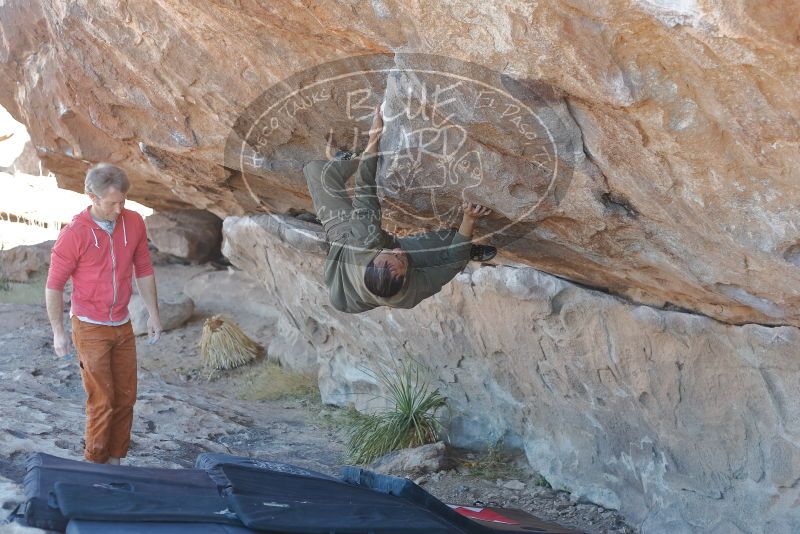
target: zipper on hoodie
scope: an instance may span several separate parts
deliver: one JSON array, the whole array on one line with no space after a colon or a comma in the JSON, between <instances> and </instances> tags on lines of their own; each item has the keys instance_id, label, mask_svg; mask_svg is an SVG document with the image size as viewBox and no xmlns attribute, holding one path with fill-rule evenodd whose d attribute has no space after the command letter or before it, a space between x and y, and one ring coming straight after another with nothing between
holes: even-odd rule
<instances>
[{"instance_id":1,"label":"zipper on hoodie","mask_svg":"<svg viewBox=\"0 0 800 534\"><path fill-rule=\"evenodd\" d=\"M113 297L112 304L109 310L109 322L113 322L112 314L113 308L116 303L117 292L115 271L116 267L116 260L114 252L113 235L113 231L112 234L109 234L110 244L110 250L112 262L112 281Z\"/></svg>"}]
</instances>

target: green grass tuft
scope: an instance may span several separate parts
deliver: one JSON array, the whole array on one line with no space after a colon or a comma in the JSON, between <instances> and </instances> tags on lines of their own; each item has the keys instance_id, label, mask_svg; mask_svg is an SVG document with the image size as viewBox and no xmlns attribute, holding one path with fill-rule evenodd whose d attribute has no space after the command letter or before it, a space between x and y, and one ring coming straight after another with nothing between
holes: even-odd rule
<instances>
[{"instance_id":1,"label":"green grass tuft","mask_svg":"<svg viewBox=\"0 0 800 534\"><path fill-rule=\"evenodd\" d=\"M524 473L516 464L512 455L505 451L502 439L498 441L488 447L486 451L478 456L476 459L463 459L462 463L469 468L469 474L474 477L486 480L524 478Z\"/></svg>"},{"instance_id":2,"label":"green grass tuft","mask_svg":"<svg viewBox=\"0 0 800 534\"><path fill-rule=\"evenodd\" d=\"M421 365L414 361L402 363L400 369L392 370L384 368L375 374L385 390L392 408L381 412L370 414L360 414L352 419L347 432L349 457L349 461L356 464L369 464L386 453L405 448L416 447L437 441L442 429L441 424L435 413L446 406L446 399L437 388L433 389L421 378Z\"/></svg>"}]
</instances>

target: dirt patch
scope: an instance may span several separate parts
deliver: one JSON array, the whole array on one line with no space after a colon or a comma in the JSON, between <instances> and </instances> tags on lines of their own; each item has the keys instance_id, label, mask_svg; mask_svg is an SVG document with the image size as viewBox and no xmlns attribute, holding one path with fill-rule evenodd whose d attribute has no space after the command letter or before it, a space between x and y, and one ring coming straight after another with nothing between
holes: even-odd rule
<instances>
[{"instance_id":1,"label":"dirt patch","mask_svg":"<svg viewBox=\"0 0 800 534\"><path fill-rule=\"evenodd\" d=\"M248 383L242 386L240 398L252 401L290 399L306 399L319 403L319 391L316 381L316 377L290 371L273 362L269 361L252 369L247 377Z\"/></svg>"}]
</instances>

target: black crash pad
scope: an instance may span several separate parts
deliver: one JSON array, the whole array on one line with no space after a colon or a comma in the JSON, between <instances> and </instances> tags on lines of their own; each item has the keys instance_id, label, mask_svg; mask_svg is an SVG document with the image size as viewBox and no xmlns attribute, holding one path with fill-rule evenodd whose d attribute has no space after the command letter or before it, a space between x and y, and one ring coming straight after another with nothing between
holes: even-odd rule
<instances>
[{"instance_id":1,"label":"black crash pad","mask_svg":"<svg viewBox=\"0 0 800 534\"><path fill-rule=\"evenodd\" d=\"M166 469L98 464L63 459L44 454L35 454L28 459L24 484L27 501L21 506L25 524L60 532L69 527L70 534L98 534L106 532L162 534L182 534L190 532L206 532L224 534L243 534L256 531L315 534L412 534L467 534L508 533L573 534L577 533L540 520L520 510L459 507L460 514L412 482L352 467L344 468L341 479L282 463L211 453L199 456L196 465L204 469Z\"/></svg>"},{"instance_id":2,"label":"black crash pad","mask_svg":"<svg viewBox=\"0 0 800 534\"><path fill-rule=\"evenodd\" d=\"M200 453L195 462L195 469L205 470L221 490L231 485L220 469L222 465L228 464L269 471L286 473L313 478L320 478L334 481L339 479L328 475L289 464L254 458L244 457L221 453Z\"/></svg>"},{"instance_id":3,"label":"black crash pad","mask_svg":"<svg viewBox=\"0 0 800 534\"><path fill-rule=\"evenodd\" d=\"M179 522L211 522L241 524L229 508L226 500L217 493L216 489L196 488L163 485L159 486L134 484L132 488L121 488L107 485L97 484L90 486L74 484L66 482L56 482L54 490L59 508L64 516L70 519L81 519L102 521Z\"/></svg>"},{"instance_id":4,"label":"black crash pad","mask_svg":"<svg viewBox=\"0 0 800 534\"><path fill-rule=\"evenodd\" d=\"M187 523L153 522L144 525L139 522L97 521L78 520L72 519L68 524L65 534L140 534L144 533L149 534L256 534L258 532L245 527L213 523Z\"/></svg>"},{"instance_id":5,"label":"black crash pad","mask_svg":"<svg viewBox=\"0 0 800 534\"><path fill-rule=\"evenodd\" d=\"M26 462L26 474L23 480L23 484L26 501L21 511L27 526L59 531L64 531L68 522L59 509L55 499L54 488L56 482L65 482L87 486L98 484L121 488L146 485L160 486L164 485L182 488L204 488L216 492L216 485L205 471L192 469L167 469L97 464L66 459L42 453L37 453L29 456Z\"/></svg>"},{"instance_id":6,"label":"black crash pad","mask_svg":"<svg viewBox=\"0 0 800 534\"><path fill-rule=\"evenodd\" d=\"M414 533L437 534L459 534L464 531L449 524L430 511L398 498L333 480L303 477L292 474L251 469L235 465L222 465L221 469L231 486L228 497L232 509L247 527L290 533L318 534L341 533L409 534Z\"/></svg>"}]
</instances>

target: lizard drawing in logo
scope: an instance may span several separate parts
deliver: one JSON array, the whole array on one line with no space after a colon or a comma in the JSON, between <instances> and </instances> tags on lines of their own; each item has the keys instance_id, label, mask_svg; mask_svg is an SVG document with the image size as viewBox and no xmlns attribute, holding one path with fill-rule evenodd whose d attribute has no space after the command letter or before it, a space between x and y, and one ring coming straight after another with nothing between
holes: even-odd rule
<instances>
[{"instance_id":1,"label":"lizard drawing in logo","mask_svg":"<svg viewBox=\"0 0 800 534\"><path fill-rule=\"evenodd\" d=\"M402 133L403 147L388 154L387 176L383 183L384 191L390 197L410 196L416 200L413 215L396 203L392 207L412 216L420 222L440 228L446 228L454 225L461 212L461 205L476 196L468 192L483 182L483 168L480 153L477 149L467 150L467 132L461 125L448 125L441 127L426 127ZM460 189L460 202L453 202L452 196ZM429 216L418 210L430 206Z\"/></svg>"}]
</instances>

